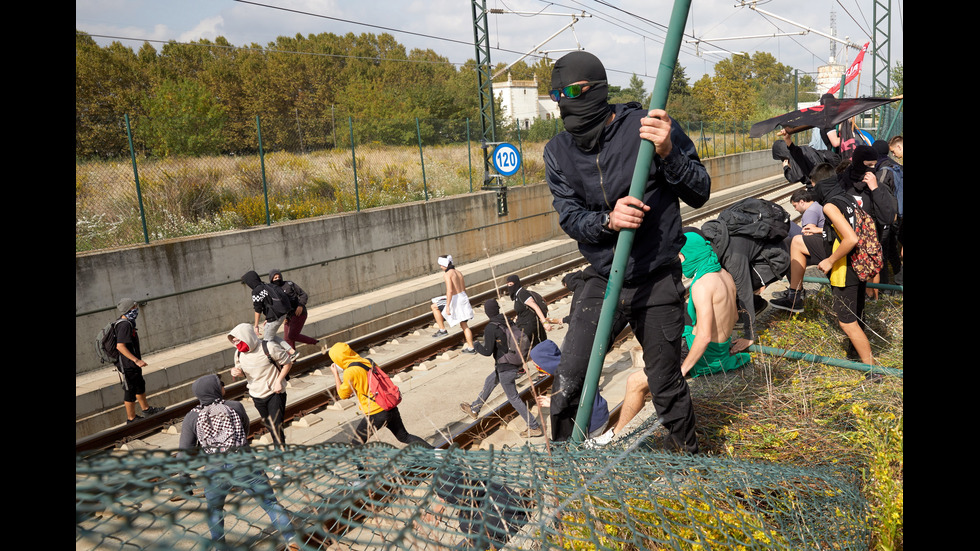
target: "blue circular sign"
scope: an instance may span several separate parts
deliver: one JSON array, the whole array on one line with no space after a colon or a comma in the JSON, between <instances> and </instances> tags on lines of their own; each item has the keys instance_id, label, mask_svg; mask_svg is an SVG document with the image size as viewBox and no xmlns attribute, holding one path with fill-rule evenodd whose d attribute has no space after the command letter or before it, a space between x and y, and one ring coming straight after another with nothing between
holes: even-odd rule
<instances>
[{"instance_id":1,"label":"blue circular sign","mask_svg":"<svg viewBox=\"0 0 980 551\"><path fill-rule=\"evenodd\" d=\"M504 176L509 176L515 174L519 169L521 165L521 157L519 151L512 145L508 143L501 143L495 149L493 153L493 164L498 173Z\"/></svg>"}]
</instances>

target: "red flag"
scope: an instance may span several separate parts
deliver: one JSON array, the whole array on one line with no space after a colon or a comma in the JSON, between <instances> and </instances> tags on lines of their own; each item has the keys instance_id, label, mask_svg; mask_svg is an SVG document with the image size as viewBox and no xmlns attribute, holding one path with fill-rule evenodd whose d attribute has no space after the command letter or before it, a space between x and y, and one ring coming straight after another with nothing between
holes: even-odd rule
<instances>
[{"instance_id":1,"label":"red flag","mask_svg":"<svg viewBox=\"0 0 980 551\"><path fill-rule=\"evenodd\" d=\"M852 79L860 73L864 55L870 43L870 41L864 45L852 64L847 70L845 74L845 85L850 83ZM840 88L840 82L837 83L829 89L827 93L836 94Z\"/></svg>"}]
</instances>

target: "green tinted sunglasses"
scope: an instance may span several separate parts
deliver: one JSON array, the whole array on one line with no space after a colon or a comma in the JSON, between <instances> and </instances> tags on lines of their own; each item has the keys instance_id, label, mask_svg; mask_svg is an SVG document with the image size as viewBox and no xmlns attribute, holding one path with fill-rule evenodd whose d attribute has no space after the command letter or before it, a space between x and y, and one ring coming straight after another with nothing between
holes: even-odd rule
<instances>
[{"instance_id":1,"label":"green tinted sunglasses","mask_svg":"<svg viewBox=\"0 0 980 551\"><path fill-rule=\"evenodd\" d=\"M581 96L585 87L596 87L602 84L606 84L606 81L592 81L581 84L575 84L569 85L561 89L553 89L548 93L553 101L558 102L562 96L572 99Z\"/></svg>"}]
</instances>

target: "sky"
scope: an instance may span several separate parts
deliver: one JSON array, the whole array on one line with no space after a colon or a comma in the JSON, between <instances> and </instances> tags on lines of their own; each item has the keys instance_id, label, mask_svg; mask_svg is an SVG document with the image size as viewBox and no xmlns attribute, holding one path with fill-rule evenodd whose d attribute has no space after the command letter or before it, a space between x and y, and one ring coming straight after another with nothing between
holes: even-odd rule
<instances>
[{"instance_id":1,"label":"sky","mask_svg":"<svg viewBox=\"0 0 980 551\"><path fill-rule=\"evenodd\" d=\"M336 34L389 33L408 49L430 49L458 64L475 58L473 20L470 0L76 0L76 30L87 32L102 46L116 41L137 51L145 40L158 49L167 41L186 42L222 36L235 46L267 45L279 36L309 35L327 32ZM491 62L510 64L528 53L550 50L549 57L556 60L570 49L584 49L597 55L606 67L609 84L626 87L633 73L643 80L646 91L652 91L674 2L668 0L559 0L553 3L539 0L486 0L486 9L504 11L488 15ZM783 64L815 76L818 67L828 64L831 56L831 13L836 17L836 36L860 47L873 36L874 0L692 0L678 60L691 84L705 74L714 75L714 63L731 56L766 51ZM903 60L904 0L891 1L890 67ZM869 51L857 95L871 95L872 68ZM836 41L837 64L850 65L858 51ZM537 57L524 58L531 65Z\"/></svg>"}]
</instances>

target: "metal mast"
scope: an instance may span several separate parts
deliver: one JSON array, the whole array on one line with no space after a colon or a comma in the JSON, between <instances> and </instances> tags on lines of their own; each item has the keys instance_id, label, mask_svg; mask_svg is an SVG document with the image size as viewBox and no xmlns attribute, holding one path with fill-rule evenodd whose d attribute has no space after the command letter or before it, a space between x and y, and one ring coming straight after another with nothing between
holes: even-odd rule
<instances>
[{"instance_id":1,"label":"metal mast","mask_svg":"<svg viewBox=\"0 0 980 551\"><path fill-rule=\"evenodd\" d=\"M484 186L490 185L491 175L491 150L487 144L495 142L495 124L494 101L492 87L489 34L488 29L488 13L485 0L471 0L472 13L474 29L474 40L478 80L481 128L481 135L484 166Z\"/></svg>"},{"instance_id":2,"label":"metal mast","mask_svg":"<svg viewBox=\"0 0 980 551\"><path fill-rule=\"evenodd\" d=\"M891 20L890 9L892 0L875 0L873 8L873 15L874 23L873 36L874 54L872 58L872 69L873 75L872 96L879 97L889 96L891 92L890 64L891 52L891 43L890 38Z\"/></svg>"}]
</instances>

